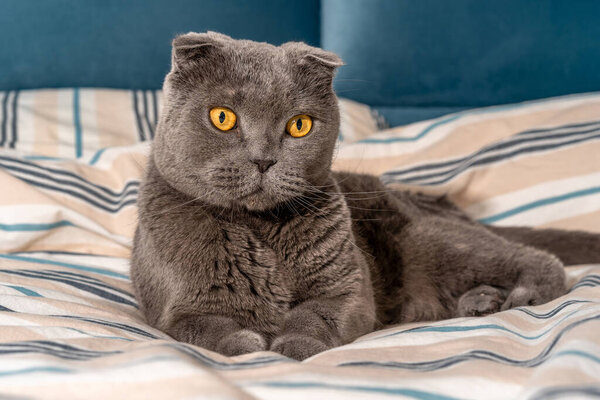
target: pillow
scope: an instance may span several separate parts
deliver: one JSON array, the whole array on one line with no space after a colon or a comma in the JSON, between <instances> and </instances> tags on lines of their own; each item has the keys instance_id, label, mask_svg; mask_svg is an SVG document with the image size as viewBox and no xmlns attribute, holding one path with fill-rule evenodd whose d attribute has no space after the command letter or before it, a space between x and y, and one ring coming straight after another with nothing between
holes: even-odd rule
<instances>
[{"instance_id":1,"label":"pillow","mask_svg":"<svg viewBox=\"0 0 600 400\"><path fill-rule=\"evenodd\" d=\"M33 158L82 158L94 164L103 150L109 147L126 146L153 139L162 103L162 92L149 90L128 90L67 88L0 92L0 147L12 148ZM341 122L340 139L346 142L352 142L368 136L378 129L381 122L368 106L348 100L340 99Z\"/></svg>"},{"instance_id":2,"label":"pillow","mask_svg":"<svg viewBox=\"0 0 600 400\"><path fill-rule=\"evenodd\" d=\"M439 195L446 195L480 221L501 225L522 225L576 229L600 232L600 100L600 93L591 93L516 104L471 110L384 131L355 143L341 145L335 161L335 168L380 175L384 182L394 187Z\"/></svg>"}]
</instances>

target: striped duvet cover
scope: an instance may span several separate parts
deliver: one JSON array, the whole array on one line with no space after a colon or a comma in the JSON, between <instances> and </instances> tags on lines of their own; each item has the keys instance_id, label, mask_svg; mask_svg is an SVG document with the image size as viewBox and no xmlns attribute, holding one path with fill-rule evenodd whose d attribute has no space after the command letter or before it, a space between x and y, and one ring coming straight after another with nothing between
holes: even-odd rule
<instances>
[{"instance_id":1,"label":"striped duvet cover","mask_svg":"<svg viewBox=\"0 0 600 400\"><path fill-rule=\"evenodd\" d=\"M584 398L600 396L600 264L568 267L569 293L547 304L511 310L481 318L467 318L395 326L369 334L348 345L326 351L300 363L267 351L230 358L172 339L147 325L137 308L128 275L128 260L136 218L135 199L160 107L160 93L81 89L0 92L0 398L85 398L334 399L397 398L430 399ZM435 194L446 194L482 222L504 225L523 225L581 229L600 232L600 94L584 94L528 103L468 111L381 132L367 106L341 100L342 125L334 168L378 174L389 185Z\"/></svg>"}]
</instances>

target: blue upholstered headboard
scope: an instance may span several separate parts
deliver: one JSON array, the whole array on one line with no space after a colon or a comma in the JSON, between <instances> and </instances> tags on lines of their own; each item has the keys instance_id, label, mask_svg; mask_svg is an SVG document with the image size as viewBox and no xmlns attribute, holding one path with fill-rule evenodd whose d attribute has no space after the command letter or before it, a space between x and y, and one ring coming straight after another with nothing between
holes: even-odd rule
<instances>
[{"instance_id":1,"label":"blue upholstered headboard","mask_svg":"<svg viewBox=\"0 0 600 400\"><path fill-rule=\"evenodd\" d=\"M600 1L588 0L451 0L323 0L322 5L321 44L340 53L347 64L338 74L337 91L348 97L376 106L394 123L413 117L417 118L435 116L456 109L507 103L566 94L600 90Z\"/></svg>"},{"instance_id":2,"label":"blue upholstered headboard","mask_svg":"<svg viewBox=\"0 0 600 400\"><path fill-rule=\"evenodd\" d=\"M0 5L0 91L42 87L86 86L147 89L160 87L170 59L170 40L175 34L190 31L217 30L235 37L280 43L290 40L300 40L338 52L347 63L339 72L336 83L339 94L375 106L394 124L430 117L462 108L513 102L570 93L600 90L600 2L592 0L489 0L418 0L102 0L1 0Z\"/></svg>"},{"instance_id":3,"label":"blue upholstered headboard","mask_svg":"<svg viewBox=\"0 0 600 400\"><path fill-rule=\"evenodd\" d=\"M42 87L59 87L82 86L147 89L159 88L170 64L170 44L174 35L191 31L216 30L236 37L278 43L292 40L303 40L315 45L319 45L319 0L288 0L284 1L262 0L247 1L241 0L1 0L0 8L0 90Z\"/></svg>"}]
</instances>

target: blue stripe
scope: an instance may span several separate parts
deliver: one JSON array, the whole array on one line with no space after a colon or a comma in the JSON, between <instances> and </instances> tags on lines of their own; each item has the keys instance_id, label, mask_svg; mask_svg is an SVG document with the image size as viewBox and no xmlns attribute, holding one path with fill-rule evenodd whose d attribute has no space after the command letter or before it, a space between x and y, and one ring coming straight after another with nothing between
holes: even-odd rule
<instances>
[{"instance_id":1,"label":"blue stripe","mask_svg":"<svg viewBox=\"0 0 600 400\"><path fill-rule=\"evenodd\" d=\"M581 310L574 310L569 313L557 321L549 328L537 335L533 336L527 336L500 325L494 324L487 324L468 326L438 326L440 327L428 326L418 327L398 332L393 333L375 338L372 340L376 340L381 338L397 336L403 334L409 333L432 332L440 332L444 333L473 331L490 329L504 331L512 334L526 340L535 340L540 338L553 331L554 328Z\"/></svg>"},{"instance_id":2,"label":"blue stripe","mask_svg":"<svg viewBox=\"0 0 600 400\"><path fill-rule=\"evenodd\" d=\"M406 170L385 172L384 176L391 176L395 179L405 183L423 182L426 184L433 184L445 182L474 166L496 163L509 159L517 155L526 154L554 149L558 149L570 145L595 139L599 137L600 126L593 129L555 134L551 136L528 138L526 137L521 139L502 142L486 147L468 156L454 160L446 161L437 164L428 164L423 166L412 167ZM401 176L411 172L430 169L431 165L435 168L442 167L450 167L443 171L439 172L430 172L410 177L403 177ZM556 141L544 144L544 142L551 138L562 139L571 138L571 140ZM511 149L519 144L532 142L526 147ZM497 150L503 150L501 149L509 150L508 152L493 154ZM424 182L436 178L441 178L446 177L435 181Z\"/></svg>"},{"instance_id":3,"label":"blue stripe","mask_svg":"<svg viewBox=\"0 0 600 400\"><path fill-rule=\"evenodd\" d=\"M142 91L143 97L143 104L144 116L148 126L149 131L150 139L154 139L154 127L150 120L148 103L147 98L147 91Z\"/></svg>"},{"instance_id":4,"label":"blue stripe","mask_svg":"<svg viewBox=\"0 0 600 400\"><path fill-rule=\"evenodd\" d=\"M66 277L56 276L48 274L38 274L30 272L26 270L0 269L0 273L17 275L31 278L47 280L58 282L68 285L102 298L108 300L122 304L128 305L135 308L138 308L136 303L104 289L104 288L111 289L111 287L105 284L98 284L72 279Z\"/></svg>"},{"instance_id":5,"label":"blue stripe","mask_svg":"<svg viewBox=\"0 0 600 400\"><path fill-rule=\"evenodd\" d=\"M599 120L592 120L587 122L568 124L562 125L551 128L540 128L527 130L523 131L518 134L519 136L528 135L547 132L551 132L555 130L565 129L570 128L578 128L587 127L599 124L600 122Z\"/></svg>"},{"instance_id":6,"label":"blue stripe","mask_svg":"<svg viewBox=\"0 0 600 400\"><path fill-rule=\"evenodd\" d=\"M581 287L592 287L599 286L600 284L600 276L596 275L589 275L582 279L577 283L570 288L569 293L570 293L577 289Z\"/></svg>"},{"instance_id":7,"label":"blue stripe","mask_svg":"<svg viewBox=\"0 0 600 400\"><path fill-rule=\"evenodd\" d=\"M35 186L49 190L58 192L63 194L67 194L79 199L92 205L107 212L115 213L126 207L135 205L137 199L133 198L125 201L122 200L118 201L105 201L115 207L107 206L99 202L77 192L59 187L46 184L20 177L17 178L33 186ZM130 194L134 194L137 195L137 190L133 190L125 195Z\"/></svg>"},{"instance_id":8,"label":"blue stripe","mask_svg":"<svg viewBox=\"0 0 600 400\"><path fill-rule=\"evenodd\" d=\"M12 274L39 279L52 280L68 284L87 291L100 295L105 293L109 296L115 296L111 293L106 293L104 289L108 289L129 297L129 298L134 299L134 295L122 289L116 288L96 279L84 277L84 278L71 275L66 275L59 272L61 271L43 270L19 269L10 268L12 269L0 269L0 272L8 274ZM98 293L99 290L102 293Z\"/></svg>"},{"instance_id":9,"label":"blue stripe","mask_svg":"<svg viewBox=\"0 0 600 400\"><path fill-rule=\"evenodd\" d=\"M59 318L74 319L79 321L83 321L99 325L115 328L139 335L147 337L153 339L160 339L156 336L139 328L130 325L114 322L107 321L98 319L89 318L70 315L50 315L50 316Z\"/></svg>"},{"instance_id":10,"label":"blue stripe","mask_svg":"<svg viewBox=\"0 0 600 400\"><path fill-rule=\"evenodd\" d=\"M54 223L40 224L29 224L25 223L17 224L0 224L0 230L12 232L21 232L44 231L49 230L61 227L70 226L76 226L69 221L62 220Z\"/></svg>"},{"instance_id":11,"label":"blue stripe","mask_svg":"<svg viewBox=\"0 0 600 400\"><path fill-rule=\"evenodd\" d=\"M546 319L550 318L554 316L565 308L571 305L576 304L580 304L593 303L589 300L568 300L558 306L550 311L542 314L534 312L526 308L515 308L515 310L519 311L532 317L538 319Z\"/></svg>"},{"instance_id":12,"label":"blue stripe","mask_svg":"<svg viewBox=\"0 0 600 400\"><path fill-rule=\"evenodd\" d=\"M372 137L358 141L357 143L383 143L404 142L408 142L417 141L436 128L442 125L449 123L458 119L462 117L462 115L453 115L446 118L435 122L431 124L423 130L416 135L412 137L403 137L381 138Z\"/></svg>"},{"instance_id":13,"label":"blue stripe","mask_svg":"<svg viewBox=\"0 0 600 400\"><path fill-rule=\"evenodd\" d=\"M140 141L146 141L145 137L146 135L144 134L143 125L140 117L140 113L138 111L138 106L137 91L132 91L133 101L133 108L134 114L136 118L136 122L138 130L138 133Z\"/></svg>"},{"instance_id":14,"label":"blue stripe","mask_svg":"<svg viewBox=\"0 0 600 400\"><path fill-rule=\"evenodd\" d=\"M39 160L44 161L66 161L66 159L64 158L53 157L41 155L25 155L22 157L26 160L37 161Z\"/></svg>"},{"instance_id":15,"label":"blue stripe","mask_svg":"<svg viewBox=\"0 0 600 400\"><path fill-rule=\"evenodd\" d=\"M123 354L124 350L100 350L96 351L80 348L74 346L47 340L41 341L27 341L7 343L0 343L0 354L31 353L39 353L46 354L65 359L79 360L109 356L117 354ZM207 366L221 370L236 370L253 368L283 362L291 362L290 359L280 355L276 356L259 356L248 360L237 362L223 362L215 360L186 344L175 342L161 342L160 344L151 346L154 348L166 348L183 354ZM98 323L103 325L121 329L149 337L153 339L160 339L160 338L133 327L124 324L110 323L106 321L96 321L91 319L71 316L50 315L54 317L70 318L93 323ZM181 360L181 357L172 357L176 360ZM123 340L136 341L130 339ZM134 364L140 364L138 361Z\"/></svg>"},{"instance_id":16,"label":"blue stripe","mask_svg":"<svg viewBox=\"0 0 600 400\"><path fill-rule=\"evenodd\" d=\"M33 367L29 368L22 369L9 371L0 371L0 377L6 377L10 376L27 374L34 373L42 372L63 373L71 373L75 372L74 370L62 367Z\"/></svg>"},{"instance_id":17,"label":"blue stripe","mask_svg":"<svg viewBox=\"0 0 600 400\"><path fill-rule=\"evenodd\" d=\"M19 254L42 255L60 255L77 256L96 257L119 258L123 258L121 257L95 254L91 254L84 252L65 251L45 250L24 250L26 251L11 252L11 254Z\"/></svg>"},{"instance_id":18,"label":"blue stripe","mask_svg":"<svg viewBox=\"0 0 600 400\"><path fill-rule=\"evenodd\" d=\"M402 137L394 138L370 138L359 141L358 143L387 143L400 142L415 141L421 138L434 129L440 126L466 116L493 113L530 106L536 104L543 104L548 100L543 100L535 102L528 102L495 106L468 110L453 114L442 120L435 122L427 127L420 133L413 137L406 138ZM598 96L599 93L593 92L571 96L573 98L585 98ZM572 98L570 96L563 96L562 99Z\"/></svg>"},{"instance_id":19,"label":"blue stripe","mask_svg":"<svg viewBox=\"0 0 600 400\"><path fill-rule=\"evenodd\" d=\"M73 373L78 371L61 367L47 366L45 367L35 367L16 370L0 372L0 377L28 374L30 373L43 372L72 373ZM169 361L176 361L181 362L182 358L177 356L165 355L160 355L158 356L153 356L137 360L127 361L121 364L113 366L113 368L122 368L132 366L143 365L156 362ZM245 363L238 363L241 365Z\"/></svg>"},{"instance_id":20,"label":"blue stripe","mask_svg":"<svg viewBox=\"0 0 600 400\"><path fill-rule=\"evenodd\" d=\"M0 258L8 259L10 260L27 262L50 265L54 265L84 271L96 273L103 275L125 279L129 279L129 276L116 272L100 268L92 267L69 263L29 257L5 254L0 254Z\"/></svg>"},{"instance_id":21,"label":"blue stripe","mask_svg":"<svg viewBox=\"0 0 600 400\"><path fill-rule=\"evenodd\" d=\"M41 178L65 186L70 186L81 189L83 191L107 202L115 202L133 192L136 190L126 191L131 186L136 187L139 185L139 181L129 181L124 187L122 193L116 193L109 190L103 190L103 188L83 179L79 182L75 182L55 177L51 175L43 170L34 171L26 168L9 165L3 165L0 161L0 166L2 166L8 171L21 173L33 177ZM12 174L18 178L23 180L27 179ZM0 157L1 162L2 157ZM99 192L101 191L105 194Z\"/></svg>"},{"instance_id":22,"label":"blue stripe","mask_svg":"<svg viewBox=\"0 0 600 400\"><path fill-rule=\"evenodd\" d=\"M153 91L151 91L152 96L153 110L153 114L154 126L156 127L158 123L158 103L157 99L156 92L154 89Z\"/></svg>"},{"instance_id":23,"label":"blue stripe","mask_svg":"<svg viewBox=\"0 0 600 400\"><path fill-rule=\"evenodd\" d=\"M529 400L539 400L560 399L587 398L600 398L600 386L597 384L593 385L586 384L574 386L573 385L567 386L553 387L541 389L528 397Z\"/></svg>"},{"instance_id":24,"label":"blue stripe","mask_svg":"<svg viewBox=\"0 0 600 400\"><path fill-rule=\"evenodd\" d=\"M68 273L64 273L67 271L43 270L19 269L14 269L6 270L0 269L0 272L15 274L39 279L58 280L62 282L68 281L71 282L97 286L117 292L127 296L133 299L135 295L125 290L111 286L102 281L86 275Z\"/></svg>"},{"instance_id":25,"label":"blue stripe","mask_svg":"<svg viewBox=\"0 0 600 400\"><path fill-rule=\"evenodd\" d=\"M468 156L455 159L429 163L394 171L387 173L396 177L414 172L425 171L449 167L445 171L422 175L407 179L421 179L430 178L443 175L452 172L454 168L473 160L480 156L493 151L506 149L522 143L526 143L543 141L554 138L561 138L595 132L600 128L600 121L595 121L583 124L574 124L557 126L550 128L525 131L516 134L507 139L485 147ZM542 137L534 137L528 136L533 133L549 133ZM566 128L587 128L584 130L572 130L565 132ZM588 128L593 125L592 129Z\"/></svg>"},{"instance_id":26,"label":"blue stripe","mask_svg":"<svg viewBox=\"0 0 600 400\"><path fill-rule=\"evenodd\" d=\"M553 357L567 356L575 356L579 357L586 358L598 364L600 364L600 357L598 357L592 354L577 350L567 350L563 351L560 351L556 353Z\"/></svg>"},{"instance_id":27,"label":"blue stripe","mask_svg":"<svg viewBox=\"0 0 600 400\"><path fill-rule=\"evenodd\" d=\"M19 270L24 271L34 272L38 274L49 274L55 276L66 277L74 279L79 279L87 282L91 282L99 284L104 284L104 281L89 275L85 274L76 273L69 271L56 270L50 269L44 270ZM115 288L111 287L111 289L116 290L122 291L123 293L131 295L131 294L120 289Z\"/></svg>"},{"instance_id":28,"label":"blue stripe","mask_svg":"<svg viewBox=\"0 0 600 400\"><path fill-rule=\"evenodd\" d=\"M86 360L111 355L121 354L123 352L118 350L110 351L97 351L80 348L70 345L47 340L37 340L35 341L28 341L5 343L0 343L0 354L6 355L11 354L41 353L60 357L64 359L79 360Z\"/></svg>"},{"instance_id":29,"label":"blue stripe","mask_svg":"<svg viewBox=\"0 0 600 400\"><path fill-rule=\"evenodd\" d=\"M94 183L73 172L56 168L52 168L5 155L0 155L0 161L12 162L47 174L35 175L33 176L43 177L47 179L56 181L66 185L73 182L60 180L51 174L54 174L71 178L87 186L83 189L96 195L96 193L90 190L94 188L103 192L108 195L121 197L124 195L124 191L131 186L138 186L140 182L137 180L128 180L121 192L116 192L106 187ZM24 173L34 174L36 173L26 169L17 169ZM18 168L5 165L2 166L7 169Z\"/></svg>"},{"instance_id":30,"label":"blue stripe","mask_svg":"<svg viewBox=\"0 0 600 400\"><path fill-rule=\"evenodd\" d=\"M69 327L61 327L67 330L73 331L90 337L103 339L120 340L129 342L133 342L137 340L121 337L115 336L111 336L95 335L75 328Z\"/></svg>"},{"instance_id":31,"label":"blue stripe","mask_svg":"<svg viewBox=\"0 0 600 400\"><path fill-rule=\"evenodd\" d=\"M79 88L73 88L73 119L75 131L75 145L76 157L79 158L82 156L82 133L79 98L80 98L79 93Z\"/></svg>"},{"instance_id":32,"label":"blue stripe","mask_svg":"<svg viewBox=\"0 0 600 400\"><path fill-rule=\"evenodd\" d=\"M600 315L585 318L576 321L568 325L556 333L549 345L537 355L529 359L513 359L500 354L485 350L476 349L463 353L454 355L439 359L418 362L374 361L357 361L345 362L338 364L338 366L349 367L354 367L358 366L367 367L376 367L394 369L401 369L427 371L432 371L447 368L457 364L474 360L485 360L504 364L529 368L535 367L544 363L553 357L552 352L562 337L570 331L580 326L589 322L594 322L600 319Z\"/></svg>"},{"instance_id":33,"label":"blue stripe","mask_svg":"<svg viewBox=\"0 0 600 400\"><path fill-rule=\"evenodd\" d=\"M442 173L437 173L409 178L395 178L395 174L393 171L382 175L382 179L387 183L395 181L405 183L418 183L422 185L431 186L443 184L450 181L464 172L476 166L491 164L507 160L519 155L535 153L558 149L568 146L600 139L600 134L595 134L591 136L588 135L563 142L539 145L518 149L511 152L497 155L491 155L482 158L478 158L471 157L460 165L453 169ZM446 177L435 180L426 180L442 176Z\"/></svg>"},{"instance_id":34,"label":"blue stripe","mask_svg":"<svg viewBox=\"0 0 600 400\"><path fill-rule=\"evenodd\" d=\"M7 124L8 114L7 116L8 108L8 99L10 92L11 91L6 91L5 93L4 91L4 96L2 102L2 115L1 128L0 143L0 147L3 147L5 143L7 135Z\"/></svg>"},{"instance_id":35,"label":"blue stripe","mask_svg":"<svg viewBox=\"0 0 600 400\"><path fill-rule=\"evenodd\" d=\"M96 152L91 159L89 163L89 165L95 165L96 163L100 158L103 153L106 149L107 148L103 148L96 151Z\"/></svg>"},{"instance_id":36,"label":"blue stripe","mask_svg":"<svg viewBox=\"0 0 600 400\"><path fill-rule=\"evenodd\" d=\"M490 224L515 215L521 213L537 208L579 197L600 193L600 187L593 187L586 189L580 190L560 195L550 197L525 204L503 212L487 217L479 219L478 221L485 224Z\"/></svg>"},{"instance_id":37,"label":"blue stripe","mask_svg":"<svg viewBox=\"0 0 600 400\"><path fill-rule=\"evenodd\" d=\"M395 388L379 386L344 385L319 382L295 382L274 381L270 382L262 382L252 383L246 386L262 386L285 389L322 389L357 392L375 393L399 396L422 400L456 400L459 398L419 390L403 388Z\"/></svg>"},{"instance_id":38,"label":"blue stripe","mask_svg":"<svg viewBox=\"0 0 600 400\"><path fill-rule=\"evenodd\" d=\"M30 297L43 297L38 293L30 289L19 286L9 285L4 285L18 291L23 294Z\"/></svg>"},{"instance_id":39,"label":"blue stripe","mask_svg":"<svg viewBox=\"0 0 600 400\"><path fill-rule=\"evenodd\" d=\"M379 139L374 137L359 141L358 143L382 143L405 142L417 141L436 128L459 119L465 116L492 113L514 109L515 109L530 105L527 103L519 103L515 104L511 104L489 107L481 109L476 109L464 111L459 113L450 115L443 119L435 122L428 126L422 131L413 137L404 137L382 138Z\"/></svg>"},{"instance_id":40,"label":"blue stripe","mask_svg":"<svg viewBox=\"0 0 600 400\"><path fill-rule=\"evenodd\" d=\"M18 97L20 92L17 90L14 95L12 102L13 115L12 116L12 131L13 135L11 140L8 142L10 148L15 148L16 143L18 138L17 124L18 116Z\"/></svg>"}]
</instances>

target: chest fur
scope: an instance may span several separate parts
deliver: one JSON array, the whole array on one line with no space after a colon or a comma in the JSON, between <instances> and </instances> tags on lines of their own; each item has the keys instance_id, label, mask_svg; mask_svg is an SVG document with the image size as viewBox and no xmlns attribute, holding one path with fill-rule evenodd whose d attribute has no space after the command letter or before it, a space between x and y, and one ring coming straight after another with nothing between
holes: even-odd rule
<instances>
[{"instance_id":1,"label":"chest fur","mask_svg":"<svg viewBox=\"0 0 600 400\"><path fill-rule=\"evenodd\" d=\"M202 313L231 316L245 326L258 328L264 332L276 329L286 311L308 297L323 293L312 293L311 289L329 290L339 283L335 270L353 264L344 258L351 257L352 252L349 248L350 221L342 214L324 217L317 220L301 217L282 223L268 223L264 221L227 221L204 217L199 213L192 212L169 217L169 222L152 220L154 245L174 269L174 279L179 289L176 301L189 310Z\"/></svg>"}]
</instances>

